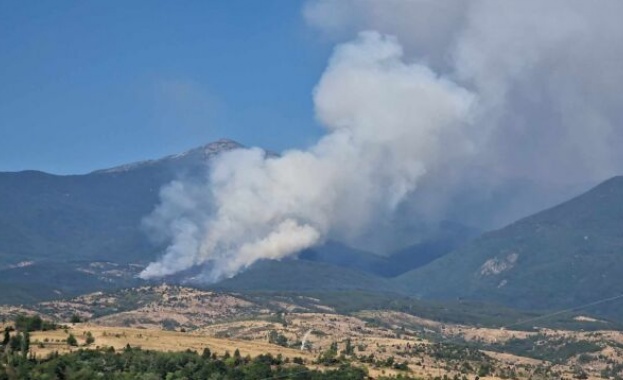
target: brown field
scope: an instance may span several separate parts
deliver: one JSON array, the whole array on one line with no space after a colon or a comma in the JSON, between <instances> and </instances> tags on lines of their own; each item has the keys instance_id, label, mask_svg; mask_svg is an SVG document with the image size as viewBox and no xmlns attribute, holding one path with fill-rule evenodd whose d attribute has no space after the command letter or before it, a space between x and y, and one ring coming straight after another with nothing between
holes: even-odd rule
<instances>
[{"instance_id":1,"label":"brown field","mask_svg":"<svg viewBox=\"0 0 623 380\"><path fill-rule=\"evenodd\" d=\"M61 329L52 331L40 332L32 332L31 337L32 344L31 351L39 357L44 356L54 351L64 353L81 348L85 348L86 333L90 331L96 341L86 348L113 347L117 350L122 349L128 345L148 350L167 351L179 351L192 350L201 353L205 347L222 356L228 350L231 354L238 348L243 356L249 355L252 357L269 352L275 355L280 354L285 357L300 357L311 359L311 354L293 349L277 346L264 342L255 342L227 339L221 339L199 334L159 330L101 326L86 323L73 325L66 331ZM80 347L69 347L65 341L71 332L77 339ZM41 348L38 343L43 343Z\"/></svg>"},{"instance_id":2,"label":"brown field","mask_svg":"<svg viewBox=\"0 0 623 380\"><path fill-rule=\"evenodd\" d=\"M43 332L33 332L31 336L31 351L38 357L43 357L52 352L66 353L79 348L93 349L113 346L117 351L128 345L145 349L163 351L177 351L192 350L200 353L205 347L222 356L226 351L233 353L237 348L243 356L249 355L253 357L262 354L269 353L289 358L302 357L306 364L319 369L319 365L311 365L321 351L333 341L337 341L341 349L347 337L351 339L359 356L372 354L378 359L386 359L392 355L397 361L408 361L411 375L424 377L435 376L446 374L450 377L460 372L449 367L448 363L438 361L424 354L411 357L403 354L407 345L430 345L431 343L409 335L400 338L392 337L388 330L369 328L359 330L355 329L363 322L344 316L315 314L290 316L288 327L265 321L239 321L216 325L192 332L182 332L153 329L101 326L90 323L82 323L68 326L67 332L62 329ZM303 337L298 332L310 327L317 328L321 335L309 335L314 348L305 351L295 348L288 348L268 343L266 337L266 332L274 328L293 337ZM484 352L502 366L536 365L544 363L534 359L504 353ZM367 367L372 378L382 375L397 374L401 372L387 368L376 368L368 364L359 363ZM77 337L80 347L69 347L65 341L70 333ZM92 345L85 346L86 333L90 331L96 340ZM213 335L225 331L230 331L232 337L220 338ZM355 327L353 335L348 335L348 328ZM570 374L569 368L559 367L562 371ZM481 377L481 379L501 379L501 377Z\"/></svg>"},{"instance_id":3,"label":"brown field","mask_svg":"<svg viewBox=\"0 0 623 380\"><path fill-rule=\"evenodd\" d=\"M316 368L327 368L313 363L335 341L342 352L349 340L355 352L348 357L356 365L366 366L372 378L404 372L379 364L391 359L396 363L407 363L410 376L429 377L460 374L466 362L471 369L466 370L470 379L475 378L478 368L485 362L490 363L496 371L513 370L518 378L539 378L531 375L537 367L548 367L559 371L563 377L572 379L573 368L579 366L585 369L591 379L597 379L607 360L613 363L623 363L623 333L616 331L583 332L547 330L530 332L447 324L396 311L373 310L363 311L350 315L340 315L312 298L300 297L305 306L297 305L298 298L277 297L257 303L239 295L208 292L176 286L145 287L110 294L94 293L68 300L42 303L36 309L44 318L56 320L67 327L52 331L33 332L31 336L31 352L38 357L43 357L52 352L64 353L81 348L91 349L112 347L118 350L129 346L158 351L177 351L192 350L201 353L205 347L220 355L238 349L244 357L269 353L289 358L302 357L307 365ZM526 339L538 333L548 337L597 342L602 348L597 352L593 352L590 361L581 363L579 357L573 357L561 365L503 352L471 350L471 356L455 358L443 356L442 346L428 339L433 336L437 342L476 342L488 344L501 344L513 338ZM33 314L33 310L11 307L0 307L0 315L9 321L19 313ZM288 348L269 342L269 334L281 336L287 343ZM91 319L86 323L66 324L72 314ZM71 347L65 342L71 332L77 339L80 347ZM96 339L92 345L85 346L87 331ZM301 351L301 341L309 331L306 349ZM481 379L497 379L503 377L481 377ZM372 357L377 364L368 362Z\"/></svg>"}]
</instances>

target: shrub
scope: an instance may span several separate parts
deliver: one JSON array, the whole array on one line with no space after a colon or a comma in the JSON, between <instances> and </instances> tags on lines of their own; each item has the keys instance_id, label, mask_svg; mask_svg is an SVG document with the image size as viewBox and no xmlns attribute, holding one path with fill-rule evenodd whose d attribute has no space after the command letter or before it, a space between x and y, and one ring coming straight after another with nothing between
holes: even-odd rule
<instances>
[{"instance_id":1,"label":"shrub","mask_svg":"<svg viewBox=\"0 0 623 380\"><path fill-rule=\"evenodd\" d=\"M89 345L95 342L95 339L90 331L89 330L86 334L86 345Z\"/></svg>"},{"instance_id":2,"label":"shrub","mask_svg":"<svg viewBox=\"0 0 623 380\"><path fill-rule=\"evenodd\" d=\"M68 338L66 339L66 343L70 346L78 346L78 344L77 340L73 334L69 334Z\"/></svg>"}]
</instances>

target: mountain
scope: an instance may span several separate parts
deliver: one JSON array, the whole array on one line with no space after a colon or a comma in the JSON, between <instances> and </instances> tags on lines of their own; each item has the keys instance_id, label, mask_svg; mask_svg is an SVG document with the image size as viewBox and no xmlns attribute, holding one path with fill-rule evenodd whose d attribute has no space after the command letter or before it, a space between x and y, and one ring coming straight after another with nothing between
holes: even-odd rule
<instances>
[{"instance_id":1,"label":"mountain","mask_svg":"<svg viewBox=\"0 0 623 380\"><path fill-rule=\"evenodd\" d=\"M394 277L418 268L422 267L447 254L477 237L482 232L475 228L466 226L459 223L445 221L440 224L435 232L420 242L409 246L392 253L388 258L387 265L378 269L379 274L388 277Z\"/></svg>"},{"instance_id":2,"label":"mountain","mask_svg":"<svg viewBox=\"0 0 623 380\"><path fill-rule=\"evenodd\" d=\"M293 259L285 259L281 261L270 260L257 262L248 269L232 278L220 282L211 288L222 290L240 292L318 292L351 290L362 291L368 291L384 293L397 292L397 288L390 280L357 270L324 263Z\"/></svg>"},{"instance_id":3,"label":"mountain","mask_svg":"<svg viewBox=\"0 0 623 380\"><path fill-rule=\"evenodd\" d=\"M82 292L116 288L138 284L136 275L143 266L158 256L160 248L151 244L141 229L141 219L150 213L158 202L160 187L180 177L204 176L212 158L223 152L243 147L231 140L220 140L177 155L96 171L88 174L60 176L36 171L10 172L0 173L0 290L0 303L23 303L78 294Z\"/></svg>"},{"instance_id":4,"label":"mountain","mask_svg":"<svg viewBox=\"0 0 623 380\"><path fill-rule=\"evenodd\" d=\"M335 241L329 241L324 245L304 250L298 254L298 258L303 261L322 263L376 275L381 275L378 270L388 264L388 258L361 250L355 249Z\"/></svg>"},{"instance_id":5,"label":"mountain","mask_svg":"<svg viewBox=\"0 0 623 380\"><path fill-rule=\"evenodd\" d=\"M0 268L23 261L56 260L99 260L126 263L148 261L155 257L154 248L147 240L140 227L142 218L150 213L159 200L159 190L165 184L182 176L203 175L211 159L220 153L241 147L238 143L228 140L221 140L178 155L93 172L88 174L60 176L36 171L10 172L0 173Z\"/></svg>"},{"instance_id":6,"label":"mountain","mask_svg":"<svg viewBox=\"0 0 623 380\"><path fill-rule=\"evenodd\" d=\"M53 298L71 296L80 292L110 289L141 284L136 275L143 267L161 254L163 247L152 244L141 229L141 220L152 211L159 201L159 192L162 186L178 178L204 178L213 158L220 153L243 147L239 143L229 140L220 140L183 153L109 168L82 175L55 175L37 171L10 172L0 173L0 289L11 289L0 294L0 303L24 303ZM281 291L285 289L312 289L393 291L395 287L386 277L392 277L417 267L448 252L466 236L463 229L440 227L441 232L418 244L387 257L351 248L336 242L302 252L299 260L259 263L243 274L224 282L221 286L233 289L259 289ZM167 281L183 282L194 273L185 273Z\"/></svg>"},{"instance_id":7,"label":"mountain","mask_svg":"<svg viewBox=\"0 0 623 380\"><path fill-rule=\"evenodd\" d=\"M411 293L426 298L461 298L500 303L524 309L546 309L550 310L579 307L605 298L623 294L623 189L623 176L613 178L585 193L557 206L518 221L502 229L485 234L470 243L427 265L398 277L396 281ZM601 314L615 316L623 312L623 298L596 305L590 309Z\"/></svg>"},{"instance_id":8,"label":"mountain","mask_svg":"<svg viewBox=\"0 0 623 380\"><path fill-rule=\"evenodd\" d=\"M456 223L446 221L442 223L422 241L393 252L386 256L382 256L361 250L352 248L340 243L332 241L322 246L305 250L298 254L298 258L306 261L319 262L356 270L382 277L388 278L395 277L411 270L421 267L450 252L478 235L479 230Z\"/></svg>"},{"instance_id":9,"label":"mountain","mask_svg":"<svg viewBox=\"0 0 623 380\"><path fill-rule=\"evenodd\" d=\"M237 291L355 291L410 294L428 298L466 298L530 309L564 308L623 293L623 285L617 278L623 267L621 258L623 243L623 177L617 177L574 199L554 208L521 220L505 228L477 237L479 231L458 223L444 222L427 230L416 244L383 256L351 248L335 241L301 252L296 259L259 262L241 274L217 284L216 288ZM200 178L206 174L212 159L220 153L243 147L234 141L221 140L183 153L97 171L82 175L59 176L35 171L0 173L0 290L0 303L22 303L74 295L84 292L143 284L135 276L143 267L161 254L163 247L152 245L141 229L141 220L158 204L160 187L178 178ZM200 267L166 281L183 282L200 273ZM604 313L622 310L603 304Z\"/></svg>"}]
</instances>

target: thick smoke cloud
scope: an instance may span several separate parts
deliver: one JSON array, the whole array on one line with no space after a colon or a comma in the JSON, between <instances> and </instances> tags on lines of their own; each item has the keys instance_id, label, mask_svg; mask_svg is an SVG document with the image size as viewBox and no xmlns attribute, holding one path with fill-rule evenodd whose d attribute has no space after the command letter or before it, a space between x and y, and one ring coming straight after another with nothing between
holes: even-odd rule
<instances>
[{"instance_id":1,"label":"thick smoke cloud","mask_svg":"<svg viewBox=\"0 0 623 380\"><path fill-rule=\"evenodd\" d=\"M620 173L623 168L623 150L618 148L623 140L623 110L619 106L623 100L623 70L619 69L623 56L623 26L618 17L623 11L623 2L612 0L590 2L582 0L517 1L476 0L468 1L402 0L318 0L307 3L304 13L308 22L333 37L344 38L358 30L371 28L397 36L404 45L408 59L425 60L432 70L448 74L454 81L478 94L480 101L478 128L472 135L479 149L472 165L505 177L529 178L552 182L572 182L603 179Z\"/></svg>"},{"instance_id":2,"label":"thick smoke cloud","mask_svg":"<svg viewBox=\"0 0 623 380\"><path fill-rule=\"evenodd\" d=\"M491 228L563 199L581 184L592 183L623 172L623 70L619 69L623 58L623 25L618 19L623 12L623 3L617 0L590 2L583 0L472 0L311 0L302 11L308 23L335 41L354 40L337 47L313 95L318 118L327 129L327 135L307 151L287 151L277 158L267 158L259 148L223 154L215 163L206 184L174 183L162 191L162 205L146 220L152 229L171 240L165 256L142 272L144 278L158 277L208 263L208 281L231 276L260 259L279 259L333 238L356 246L373 235L383 235L383 225L400 231L400 215L427 220L453 219Z\"/></svg>"},{"instance_id":3,"label":"thick smoke cloud","mask_svg":"<svg viewBox=\"0 0 623 380\"><path fill-rule=\"evenodd\" d=\"M215 161L204 194L177 181L162 191L162 203L148 221L151 226L159 228L173 240L162 260L147 267L141 276L147 278L167 275L209 262L211 270L206 275L209 281L231 276L259 259L279 259L320 243L329 237L353 243L381 218L389 214L416 188L419 177L445 162L470 153L472 144L463 134L474 98L468 91L437 75L425 66L405 63L402 50L396 39L373 32L363 33L353 42L338 46L314 93L314 99L319 120L327 127L327 135L307 151L291 150L278 157L267 158L261 149L238 150L224 154ZM208 197L215 207L196 207Z\"/></svg>"}]
</instances>

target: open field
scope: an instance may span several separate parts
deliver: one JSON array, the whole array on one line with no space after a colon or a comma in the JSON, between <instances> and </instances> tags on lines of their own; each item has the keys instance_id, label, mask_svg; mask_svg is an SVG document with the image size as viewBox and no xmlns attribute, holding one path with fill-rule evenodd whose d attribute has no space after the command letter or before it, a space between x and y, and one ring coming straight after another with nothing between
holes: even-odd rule
<instances>
[{"instance_id":1,"label":"open field","mask_svg":"<svg viewBox=\"0 0 623 380\"><path fill-rule=\"evenodd\" d=\"M33 343L31 351L39 357L44 356L54 351L61 353L68 352L79 348L67 345L66 340L70 333L76 337L80 346L85 348L86 333L90 331L96 341L87 348L108 347L113 347L117 350L122 349L128 345L148 350L167 351L180 351L191 350L201 352L204 348L208 348L213 352L221 355L228 351L232 353L238 348L243 356L249 355L253 357L268 352L276 355L280 354L285 357L302 357L312 360L311 354L297 350L273 345L265 342L224 339L215 338L201 334L157 330L102 326L86 323L73 325L66 331L62 329L42 332L32 332L31 339Z\"/></svg>"},{"instance_id":2,"label":"open field","mask_svg":"<svg viewBox=\"0 0 623 380\"><path fill-rule=\"evenodd\" d=\"M162 285L132 289L110 293L93 293L68 300L42 303L34 310L19 308L2 308L0 312L8 325L17 314L39 314L60 324L57 330L31 332L30 352L40 358L54 352L65 353L82 348L92 349L113 347L116 351L129 346L158 351L196 351L200 353L206 348L219 355L239 350L242 356L255 356L268 353L290 359L299 358L308 366L316 368L333 368L340 363L350 363L367 368L372 378L384 375L401 374L424 378L432 378L443 375L482 379L525 378L539 379L585 377L594 380L605 374L614 376L623 362L623 333L616 331L577 331L548 329L516 330L440 322L420 315L392 310L365 309L348 314L339 314L318 299L308 297L280 296L258 300L241 295L203 291L189 288ZM77 346L67 345L67 339L71 333L77 338ZM80 323L67 323L72 315L88 321ZM88 333L95 339L93 343L86 345Z\"/></svg>"},{"instance_id":3,"label":"open field","mask_svg":"<svg viewBox=\"0 0 623 380\"><path fill-rule=\"evenodd\" d=\"M220 355L239 350L242 356L255 356L267 353L292 359L299 356L308 365L317 368L324 367L313 363L335 341L341 351L345 350L346 340L350 339L355 354L350 357L353 362L367 367L372 376L407 373L413 376L426 377L446 374L450 376L471 372L467 369L472 367L474 376L484 360L495 368L511 368L519 378L528 378L536 368L549 368L561 374L573 375L573 364L554 365L546 361L508 353L483 350L468 350L461 352L449 348L446 357L440 356L438 343L425 340L407 332L398 337L389 329L365 327L365 322L349 316L313 314L289 316L287 326L265 321L238 321L214 325L192 332L167 331L155 329L102 326L90 323L82 323L66 326L69 328L42 332L33 332L31 336L31 352L38 357L43 357L53 352L66 353L81 348L91 348L114 347L117 351L129 346L158 351L181 351L190 350L201 352L206 348ZM275 331L287 337L289 342L295 343L294 347L285 347L267 342L268 331ZM378 364L389 361L408 364L408 373ZM301 350L298 344L306 329L313 332L309 334L310 349ZM620 357L620 350L607 346L602 353L612 358ZM70 333L77 338L79 347L71 347L65 342ZM87 346L85 342L88 331L94 336L95 342ZM498 379L502 376L481 376L481 379ZM368 357L374 357L375 362L368 362Z\"/></svg>"}]
</instances>

